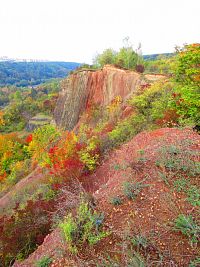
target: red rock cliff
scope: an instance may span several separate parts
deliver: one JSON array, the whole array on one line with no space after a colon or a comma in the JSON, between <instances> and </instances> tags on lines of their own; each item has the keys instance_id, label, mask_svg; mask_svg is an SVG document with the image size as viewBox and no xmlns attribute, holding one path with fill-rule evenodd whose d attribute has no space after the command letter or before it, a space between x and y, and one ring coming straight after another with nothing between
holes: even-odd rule
<instances>
[{"instance_id":1,"label":"red rock cliff","mask_svg":"<svg viewBox=\"0 0 200 267\"><path fill-rule=\"evenodd\" d=\"M135 72L119 69L112 66L107 65L101 70L94 71L88 70L83 70L78 72L71 75L63 81L62 86L62 90L59 97L55 111L54 115L56 124L63 129L72 130L77 123L81 115L90 102L99 105L106 105L110 103L115 97L120 95L122 99L126 99L129 95L135 91L141 82L141 75Z\"/></svg>"}]
</instances>

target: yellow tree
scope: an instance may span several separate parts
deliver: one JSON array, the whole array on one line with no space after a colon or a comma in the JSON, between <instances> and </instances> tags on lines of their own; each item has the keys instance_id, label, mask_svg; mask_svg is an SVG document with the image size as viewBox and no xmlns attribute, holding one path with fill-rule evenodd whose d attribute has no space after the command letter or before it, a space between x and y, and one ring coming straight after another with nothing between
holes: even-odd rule
<instances>
[{"instance_id":1,"label":"yellow tree","mask_svg":"<svg viewBox=\"0 0 200 267\"><path fill-rule=\"evenodd\" d=\"M5 124L4 117L3 119L4 114L3 111L0 111L0 126L4 125Z\"/></svg>"}]
</instances>

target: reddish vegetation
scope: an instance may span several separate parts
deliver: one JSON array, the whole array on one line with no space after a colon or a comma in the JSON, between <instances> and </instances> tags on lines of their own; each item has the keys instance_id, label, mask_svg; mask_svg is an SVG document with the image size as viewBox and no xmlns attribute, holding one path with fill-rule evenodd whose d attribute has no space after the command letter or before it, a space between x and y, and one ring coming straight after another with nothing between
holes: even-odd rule
<instances>
[{"instance_id":1,"label":"reddish vegetation","mask_svg":"<svg viewBox=\"0 0 200 267\"><path fill-rule=\"evenodd\" d=\"M120 119L124 119L128 117L133 114L134 110L133 107L129 106L124 106L122 112L122 113L120 117Z\"/></svg>"},{"instance_id":2,"label":"reddish vegetation","mask_svg":"<svg viewBox=\"0 0 200 267\"><path fill-rule=\"evenodd\" d=\"M165 126L172 127L177 125L178 118L181 116L177 114L176 110L170 109L169 109L164 112L163 117L162 119L158 119L156 122L160 127Z\"/></svg>"},{"instance_id":3,"label":"reddish vegetation","mask_svg":"<svg viewBox=\"0 0 200 267\"><path fill-rule=\"evenodd\" d=\"M23 179L21 180L15 185L11 189L11 190L0 199L0 213L7 213L10 209L15 207L17 201L20 201L24 196L24 191L29 192L31 195L37 189L38 189L41 184L46 182L47 180L45 173L47 173L46 171L42 171L42 169L38 167L32 172L32 173Z\"/></svg>"},{"instance_id":4,"label":"reddish vegetation","mask_svg":"<svg viewBox=\"0 0 200 267\"><path fill-rule=\"evenodd\" d=\"M39 245L43 243L45 236L49 233L49 229L52 222L51 220L52 218L51 213L54 209L55 202L52 200L44 200L40 198L35 201L31 200L28 201L26 206L23 210L18 203L14 209L13 208L14 213L9 217L5 216L1 217L0 222L0 232L2 233L1 240L3 247L2 251L3 261L4 263L7 255L15 253L16 254L23 249L26 254L26 248L21 248L21 243L26 244L28 238L33 244Z\"/></svg>"},{"instance_id":5,"label":"reddish vegetation","mask_svg":"<svg viewBox=\"0 0 200 267\"><path fill-rule=\"evenodd\" d=\"M80 160L79 157L78 152L84 147L80 145L82 144L77 143L75 136L73 133L67 132L63 138L64 139L60 139L58 143L51 148L50 148L49 152L49 156L51 164L49 167L51 170L51 174L53 174L63 176L67 176L67 174L74 172L80 172L80 171L83 167L83 165Z\"/></svg>"},{"instance_id":6,"label":"reddish vegetation","mask_svg":"<svg viewBox=\"0 0 200 267\"><path fill-rule=\"evenodd\" d=\"M140 64L138 65L136 65L136 71L140 73L143 73L145 69L144 66L145 65Z\"/></svg>"},{"instance_id":7,"label":"reddish vegetation","mask_svg":"<svg viewBox=\"0 0 200 267\"><path fill-rule=\"evenodd\" d=\"M162 263L160 266L188 266L190 260L195 258L197 254L197 248L191 246L187 237L184 237L181 233L172 231L172 223L177 216L181 213L198 217L198 209L190 205L183 193L172 192L171 190L158 175L158 171L164 171L154 163L160 158L159 151L162 147L188 140L193 141L189 148L195 151L200 151L200 140L199 135L188 129L181 130L165 128L149 132L143 132L139 134L129 142L117 150L109 154L97 171L89 176L85 176L82 180L83 187L89 192L93 194L98 210L104 212L106 228L113 232L112 234L92 248L84 247L84 251L80 251L77 257L71 257L71 262L67 253L60 257L58 255L58 250L62 251L66 249L66 245L62 244L60 233L58 229L46 237L44 243L26 260L22 263L15 263L14 266L34 266L35 262L46 254L55 259L51 266L96 266L94 263L98 261L100 257L110 252L113 257L118 258L124 267L125 256L120 254L121 248L120 243L123 243L123 238L127 232L131 235L138 234L144 235L152 241L148 248L148 266L157 266L159 259L159 254L163 256ZM142 183L150 185L142 189L142 190L135 200L131 201L126 198L122 192L122 183L128 180L144 181ZM110 198L116 196L120 196L123 201L122 205L116 207L110 204ZM142 150L144 153L145 160L140 160L141 154L138 152ZM197 156L196 160L200 160Z\"/></svg>"},{"instance_id":8,"label":"reddish vegetation","mask_svg":"<svg viewBox=\"0 0 200 267\"><path fill-rule=\"evenodd\" d=\"M27 136L25 140L28 144L29 143L31 142L33 137L32 138L32 134L31 134Z\"/></svg>"}]
</instances>

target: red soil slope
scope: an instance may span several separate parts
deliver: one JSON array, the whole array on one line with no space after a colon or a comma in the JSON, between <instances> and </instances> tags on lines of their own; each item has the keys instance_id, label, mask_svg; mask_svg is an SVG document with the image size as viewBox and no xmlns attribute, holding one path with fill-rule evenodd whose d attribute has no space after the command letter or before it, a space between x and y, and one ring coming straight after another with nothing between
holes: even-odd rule
<instances>
[{"instance_id":1,"label":"red soil slope","mask_svg":"<svg viewBox=\"0 0 200 267\"><path fill-rule=\"evenodd\" d=\"M169 180L170 186L167 185L159 175L159 171L167 175L167 169L156 165L157 160L168 160L162 157L160 150L165 147L171 145L178 147L185 144L182 148L189 149L195 153L194 160L199 162L200 140L199 135L188 129L171 129L167 128L157 130L150 132L143 132L139 134L129 142L113 152L109 154L105 160L95 173L85 178L83 184L86 190L92 192L97 204L97 209L105 213L105 226L113 233L110 236L101 241L93 248L85 246L83 250L76 256L69 257L67 250L67 245L63 243L59 229L57 229L47 236L44 242L28 259L21 263L15 263L14 266L33 266L37 260L46 255L54 258L54 262L50 266L97 266L96 264L107 252L120 262L120 266L126 266L127 260L124 253L121 253L126 245L125 238L127 234L131 236L138 234L145 236L151 241L148 247L148 251L144 250L140 251L145 257L148 253L147 266L188 266L189 262L197 256L199 249L197 246L191 246L189 239L180 233L173 231L173 221L180 214L192 215L197 221L200 220L198 208L193 206L187 201L185 193L177 193L173 188L173 181ZM135 200L129 200L124 196L122 188L123 181L143 181L147 186L143 188ZM116 196L120 196L123 201L121 205L115 206L110 203L110 199ZM199 177L193 177L193 184L199 185ZM62 256L58 253L62 251Z\"/></svg>"}]
</instances>

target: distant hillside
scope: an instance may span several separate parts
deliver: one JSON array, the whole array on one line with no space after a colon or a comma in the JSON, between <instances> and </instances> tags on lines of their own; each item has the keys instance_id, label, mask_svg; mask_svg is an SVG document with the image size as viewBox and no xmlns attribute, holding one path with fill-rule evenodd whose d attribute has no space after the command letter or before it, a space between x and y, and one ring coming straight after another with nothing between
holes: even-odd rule
<instances>
[{"instance_id":1,"label":"distant hillside","mask_svg":"<svg viewBox=\"0 0 200 267\"><path fill-rule=\"evenodd\" d=\"M20 86L37 85L46 81L52 78L62 78L66 76L69 72L75 69L81 65L80 63L70 62L23 62L11 61L7 60L5 61L0 61L0 86L11 85Z\"/></svg>"},{"instance_id":2,"label":"distant hillside","mask_svg":"<svg viewBox=\"0 0 200 267\"><path fill-rule=\"evenodd\" d=\"M144 60L148 60L147 61L151 60L155 60L160 56L171 57L175 54L173 53L164 53L160 54L157 54L143 55Z\"/></svg>"}]
</instances>

